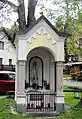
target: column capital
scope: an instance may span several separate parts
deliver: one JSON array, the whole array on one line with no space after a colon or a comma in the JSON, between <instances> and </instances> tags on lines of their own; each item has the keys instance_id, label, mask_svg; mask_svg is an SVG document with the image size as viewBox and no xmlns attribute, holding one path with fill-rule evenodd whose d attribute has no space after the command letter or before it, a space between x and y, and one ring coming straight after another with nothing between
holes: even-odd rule
<instances>
[{"instance_id":1,"label":"column capital","mask_svg":"<svg viewBox=\"0 0 82 119\"><path fill-rule=\"evenodd\" d=\"M63 61L57 61L56 64L57 67L63 67Z\"/></svg>"},{"instance_id":2,"label":"column capital","mask_svg":"<svg viewBox=\"0 0 82 119\"><path fill-rule=\"evenodd\" d=\"M21 66L25 66L26 64L26 60L19 60L18 59L17 64Z\"/></svg>"}]
</instances>

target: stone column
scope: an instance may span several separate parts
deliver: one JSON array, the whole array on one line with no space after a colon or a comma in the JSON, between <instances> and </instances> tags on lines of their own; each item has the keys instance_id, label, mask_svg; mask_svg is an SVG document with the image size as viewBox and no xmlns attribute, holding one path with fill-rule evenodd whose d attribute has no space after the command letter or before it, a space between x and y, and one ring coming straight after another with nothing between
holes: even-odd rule
<instances>
[{"instance_id":1,"label":"stone column","mask_svg":"<svg viewBox=\"0 0 82 119\"><path fill-rule=\"evenodd\" d=\"M17 75L16 73L16 89L15 87L16 101L18 103L23 103L24 105L25 101L25 91L24 93L25 87L25 65L26 61L18 61L17 64L16 69L17 67L16 71Z\"/></svg>"},{"instance_id":2,"label":"stone column","mask_svg":"<svg viewBox=\"0 0 82 119\"><path fill-rule=\"evenodd\" d=\"M25 65L26 61L18 61L17 64L16 69L17 67L16 71L17 75L16 73L16 83L15 94L15 98L17 105L17 111L22 112L20 113L25 113L26 111L26 95L24 91L25 91Z\"/></svg>"},{"instance_id":3,"label":"stone column","mask_svg":"<svg viewBox=\"0 0 82 119\"><path fill-rule=\"evenodd\" d=\"M53 61L50 65L50 93L53 94L55 90L55 77L54 79L55 76L55 72L54 74L55 68L54 63ZM54 99L55 99L54 95L50 95L50 106L54 108Z\"/></svg>"},{"instance_id":4,"label":"stone column","mask_svg":"<svg viewBox=\"0 0 82 119\"><path fill-rule=\"evenodd\" d=\"M54 81L55 83L54 76L54 63L51 63L50 66L50 91L54 91L54 83L55 85Z\"/></svg>"},{"instance_id":5,"label":"stone column","mask_svg":"<svg viewBox=\"0 0 82 119\"><path fill-rule=\"evenodd\" d=\"M62 112L64 109L64 100L63 87L63 62L58 62L60 61L56 62L56 97L55 101L56 105L56 111L58 112Z\"/></svg>"}]
</instances>

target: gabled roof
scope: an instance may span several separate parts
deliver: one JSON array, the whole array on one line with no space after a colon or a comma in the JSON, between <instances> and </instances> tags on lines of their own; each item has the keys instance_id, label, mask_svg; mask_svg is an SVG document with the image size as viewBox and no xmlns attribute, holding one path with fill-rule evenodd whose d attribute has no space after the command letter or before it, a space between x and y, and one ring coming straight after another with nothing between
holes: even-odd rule
<instances>
[{"instance_id":1,"label":"gabled roof","mask_svg":"<svg viewBox=\"0 0 82 119\"><path fill-rule=\"evenodd\" d=\"M4 37L2 38L7 37L10 42L11 42L14 47L15 45L13 43L15 38L12 39L10 35L4 27L1 27L0 30L0 32L4 32L5 36L2 36Z\"/></svg>"},{"instance_id":2,"label":"gabled roof","mask_svg":"<svg viewBox=\"0 0 82 119\"><path fill-rule=\"evenodd\" d=\"M43 19L52 29L52 30L58 34L60 36L67 37L67 36L64 32L60 32L50 23L46 17L45 18L43 14L39 19L37 19L34 23L24 30L19 31L18 34L21 35L26 34L28 32L37 24Z\"/></svg>"}]
</instances>

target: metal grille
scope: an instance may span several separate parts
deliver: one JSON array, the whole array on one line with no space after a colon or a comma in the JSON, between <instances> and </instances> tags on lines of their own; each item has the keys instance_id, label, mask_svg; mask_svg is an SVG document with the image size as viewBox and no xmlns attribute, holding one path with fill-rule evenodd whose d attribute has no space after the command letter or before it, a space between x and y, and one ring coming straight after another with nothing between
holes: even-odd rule
<instances>
[{"instance_id":1,"label":"metal grille","mask_svg":"<svg viewBox=\"0 0 82 119\"><path fill-rule=\"evenodd\" d=\"M0 65L0 72L1 70L4 71L2 70L9 71L15 71L15 65Z\"/></svg>"},{"instance_id":2,"label":"metal grille","mask_svg":"<svg viewBox=\"0 0 82 119\"><path fill-rule=\"evenodd\" d=\"M55 93L52 92L54 91L50 92L51 91L47 92L34 91L30 91L28 92L27 93L27 112L38 112L51 111L55 111L56 110L55 107Z\"/></svg>"}]
</instances>

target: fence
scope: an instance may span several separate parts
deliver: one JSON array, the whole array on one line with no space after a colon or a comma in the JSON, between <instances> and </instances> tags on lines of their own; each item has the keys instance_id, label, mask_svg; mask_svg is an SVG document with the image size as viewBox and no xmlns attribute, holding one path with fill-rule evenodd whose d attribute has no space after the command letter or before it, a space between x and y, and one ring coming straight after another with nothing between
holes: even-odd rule
<instances>
[{"instance_id":1,"label":"fence","mask_svg":"<svg viewBox=\"0 0 82 119\"><path fill-rule=\"evenodd\" d=\"M11 71L15 71L15 65L0 65L0 70L3 70L8 71L6 70Z\"/></svg>"},{"instance_id":2,"label":"fence","mask_svg":"<svg viewBox=\"0 0 82 119\"><path fill-rule=\"evenodd\" d=\"M31 92L27 92L27 112L38 112L51 111L55 111L56 110L55 103L55 93L51 92L45 92L33 91L29 91Z\"/></svg>"}]
</instances>

